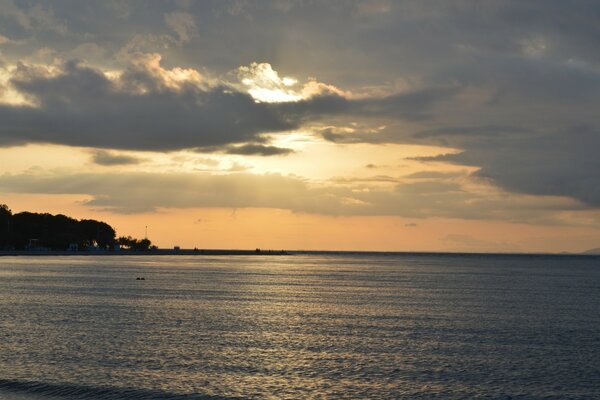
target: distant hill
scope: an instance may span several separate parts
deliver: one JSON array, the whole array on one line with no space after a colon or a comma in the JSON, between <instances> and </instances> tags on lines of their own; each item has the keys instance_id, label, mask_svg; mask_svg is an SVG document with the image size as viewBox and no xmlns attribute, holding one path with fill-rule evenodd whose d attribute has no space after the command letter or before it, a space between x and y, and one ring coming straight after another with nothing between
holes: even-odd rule
<instances>
[{"instance_id":1,"label":"distant hill","mask_svg":"<svg viewBox=\"0 0 600 400\"><path fill-rule=\"evenodd\" d=\"M595 249L591 249L584 252L581 254L594 255L600 255L600 248L593 248Z\"/></svg>"}]
</instances>

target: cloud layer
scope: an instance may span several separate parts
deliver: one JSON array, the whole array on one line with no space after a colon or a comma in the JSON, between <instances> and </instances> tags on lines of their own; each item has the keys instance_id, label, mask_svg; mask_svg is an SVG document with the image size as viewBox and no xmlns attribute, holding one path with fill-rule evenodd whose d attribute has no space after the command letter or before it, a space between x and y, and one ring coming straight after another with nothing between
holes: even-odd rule
<instances>
[{"instance_id":1,"label":"cloud layer","mask_svg":"<svg viewBox=\"0 0 600 400\"><path fill-rule=\"evenodd\" d=\"M392 215L416 218L439 217L516 221L547 224L564 223L561 219L561 213L576 210L584 212L586 208L563 199L526 197L511 198L503 192L481 195L464 190L464 174L420 174L403 178L396 178L376 176L363 179L349 179L326 182L316 185L298 177L269 174L234 173L222 175L198 172L194 173L143 173L139 172L107 173L57 173L5 175L0 177L0 191L19 193L76 194L92 197L86 204L119 213L133 213L153 211L160 208L224 207L235 208L272 208L326 215L354 215L369 216ZM391 182L392 186L376 188L372 183Z\"/></svg>"},{"instance_id":2,"label":"cloud layer","mask_svg":"<svg viewBox=\"0 0 600 400\"><path fill-rule=\"evenodd\" d=\"M102 148L163 151L265 141L260 135L297 129L305 123L314 122L330 116L337 117L361 116L366 118L427 119L430 106L454 93L451 89L439 88L381 97L350 99L334 93L317 93L306 99L281 103L263 103L225 83L205 84L197 71L180 69L167 70L160 67L160 56L149 56L131 65L122 74L112 79L100 70L72 60L50 68L20 64L9 82L29 103L20 105L8 104L0 105L0 143L7 145L35 142ZM253 144L229 149L236 154L282 154L287 151Z\"/></svg>"},{"instance_id":3,"label":"cloud layer","mask_svg":"<svg viewBox=\"0 0 600 400\"><path fill-rule=\"evenodd\" d=\"M278 145L272 138L300 128L337 145L400 143L448 147L449 155L420 159L430 165L441 162L477 167L473 179L484 179L508 192L539 196L572 197L571 207L600 207L600 112L600 63L598 19L600 4L587 1L527 1L480 2L446 1L435 6L421 1L335 1L324 3L279 0L275 1L189 2L105 2L87 5L60 0L44 5L4 1L0 6L0 147L31 143L52 143L99 149L170 151L187 148L236 155L273 156L290 154L295 150ZM400 196L370 192L359 195L339 192L336 187L334 197L351 199L348 204L336 203L332 208L394 214L400 207L424 209ZM133 163L108 151L95 154L96 162L106 166ZM452 186L436 185L448 203L464 194ZM419 191L421 197L434 198L428 185L403 186L402 192ZM110 197L109 193L92 193L99 202ZM284 207L302 209L281 201Z\"/></svg>"},{"instance_id":4,"label":"cloud layer","mask_svg":"<svg viewBox=\"0 0 600 400\"><path fill-rule=\"evenodd\" d=\"M171 150L243 142L253 140L261 133L288 130L295 126L294 121L287 121L264 104L254 102L250 95L232 91L222 86L206 89L187 83L178 88L168 86L147 68L136 68L126 71L117 83L112 81L99 70L73 62L66 62L57 73L49 75L32 68L22 65L11 82L18 91L32 101L34 105L0 105L0 117L4 122L0 127L0 138L5 145L32 142L52 143L91 147L136 150Z\"/></svg>"}]
</instances>

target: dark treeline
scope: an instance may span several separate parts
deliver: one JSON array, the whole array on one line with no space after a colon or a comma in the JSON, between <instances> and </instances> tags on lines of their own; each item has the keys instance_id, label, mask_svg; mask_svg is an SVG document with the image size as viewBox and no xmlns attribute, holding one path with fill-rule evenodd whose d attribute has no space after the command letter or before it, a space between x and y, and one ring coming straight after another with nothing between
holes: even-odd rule
<instances>
[{"instance_id":1,"label":"dark treeline","mask_svg":"<svg viewBox=\"0 0 600 400\"><path fill-rule=\"evenodd\" d=\"M100 249L113 249L116 244L132 250L148 250L153 247L148 239L137 240L130 237L117 239L115 230L111 226L104 222L88 219L77 220L61 214L55 215L43 213L24 212L13 214L7 205L0 204L0 249L9 250L26 250L45 249L61 251L72 249L82 250L91 248Z\"/></svg>"},{"instance_id":2,"label":"dark treeline","mask_svg":"<svg viewBox=\"0 0 600 400\"><path fill-rule=\"evenodd\" d=\"M156 246L151 245L151 241L147 238L139 240L129 236L127 237L119 237L116 241L120 246L122 248L133 250L137 250L144 251L152 249L156 249Z\"/></svg>"}]
</instances>

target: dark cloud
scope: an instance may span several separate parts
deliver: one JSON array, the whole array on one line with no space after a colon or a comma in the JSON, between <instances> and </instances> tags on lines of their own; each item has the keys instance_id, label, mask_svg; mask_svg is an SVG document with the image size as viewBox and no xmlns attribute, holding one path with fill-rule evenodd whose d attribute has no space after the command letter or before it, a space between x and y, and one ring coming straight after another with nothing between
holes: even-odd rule
<instances>
[{"instance_id":1,"label":"dark cloud","mask_svg":"<svg viewBox=\"0 0 600 400\"><path fill-rule=\"evenodd\" d=\"M332 128L325 128L327 129L322 129L319 133L325 140L336 143L337 142L346 142L349 140L348 135L339 134L334 132Z\"/></svg>"},{"instance_id":2,"label":"dark cloud","mask_svg":"<svg viewBox=\"0 0 600 400\"><path fill-rule=\"evenodd\" d=\"M487 66L480 64L465 66L464 70L474 73L467 76L461 96L470 91L472 99L458 98L456 102L445 102L432 119L409 130L397 124L390 124L386 129L374 134L347 133L330 128L320 133L327 139L339 143L403 143L433 145L456 149L458 153L437 157L436 160L462 164L480 168L476 175L485 178L507 190L527 194L571 197L594 207L600 207L600 163L596 150L600 145L600 116L597 112L597 106L600 102L600 72L567 66L554 66L548 61L535 61L536 67L522 67L533 62L520 60L505 60L504 64L515 63L514 69L500 63L494 64L498 71L486 70ZM479 81L472 76L484 72L490 74ZM421 156L422 162L433 159ZM489 96L496 97L491 104Z\"/></svg>"},{"instance_id":3,"label":"dark cloud","mask_svg":"<svg viewBox=\"0 0 600 400\"><path fill-rule=\"evenodd\" d=\"M600 158L597 151L600 146L600 130L586 126L577 126L570 129L549 134L529 137L489 137L484 135L476 141L463 141L460 146L464 149L461 153L443 155L436 157L420 157L421 161L440 161L479 167L476 175L490 180L508 190L527 194L565 196L574 198L595 207L600 207Z\"/></svg>"},{"instance_id":4,"label":"dark cloud","mask_svg":"<svg viewBox=\"0 0 600 400\"><path fill-rule=\"evenodd\" d=\"M248 95L233 91L226 87L218 87L205 90L189 85L179 90L161 86L157 79L142 69L131 71L125 77L125 85L143 86L146 91L141 93L122 90L97 70L74 62L65 63L63 72L56 76L46 76L31 68L21 66L17 77L12 80L14 87L37 102L38 106L0 106L0 136L4 142L41 142L93 147L138 150L173 150L200 146L219 145L248 141L263 132L282 131L296 127L294 123L283 118L265 104L257 103Z\"/></svg>"},{"instance_id":5,"label":"dark cloud","mask_svg":"<svg viewBox=\"0 0 600 400\"><path fill-rule=\"evenodd\" d=\"M284 148L273 146L267 146L259 144L248 144L240 146L232 146L226 149L226 154L249 155L274 156L275 155L287 155L294 152L292 149Z\"/></svg>"},{"instance_id":6,"label":"dark cloud","mask_svg":"<svg viewBox=\"0 0 600 400\"><path fill-rule=\"evenodd\" d=\"M419 121L432 118L432 107L438 102L450 99L458 93L459 87L435 87L387 96L350 99L334 94L327 94L316 96L304 101L273 104L271 105L285 115L309 121L313 121L318 117L343 116L375 118L412 120Z\"/></svg>"},{"instance_id":7,"label":"dark cloud","mask_svg":"<svg viewBox=\"0 0 600 400\"><path fill-rule=\"evenodd\" d=\"M316 132L324 139L330 142L340 144L374 143L379 143L394 142L397 140L390 140L383 135L379 134L374 134L371 132L365 132L363 131L348 133L342 129L338 129L334 127L326 127L328 128L316 129Z\"/></svg>"},{"instance_id":8,"label":"dark cloud","mask_svg":"<svg viewBox=\"0 0 600 400\"><path fill-rule=\"evenodd\" d=\"M351 116L420 119L425 117L432 103L447 97L452 92L445 89L432 89L388 97L351 100L338 95L320 95L301 101L289 103L262 103L254 101L249 95L226 86L218 86L204 89L192 84L184 84L176 88L167 85L156 72L142 66L132 66L122 76L118 83L113 82L98 70L74 61L63 64L61 73L49 76L46 71L21 64L11 83L21 93L36 103L35 106L0 105L0 142L7 143L39 142L91 147L136 150L173 150L198 147L221 146L230 144L261 141L260 134L286 131L328 116ZM269 146L246 145L229 149L237 154L260 154L264 155L283 154L290 151Z\"/></svg>"},{"instance_id":9,"label":"dark cloud","mask_svg":"<svg viewBox=\"0 0 600 400\"><path fill-rule=\"evenodd\" d=\"M596 2L583 0L569 2L568 8L563 2L554 0L486 2L445 1L435 5L418 0L409 0L385 2L364 0L319 2L274 0L233 2L215 1L192 2L178 8L178 2L110 1L91 4L68 0L56 0L41 6L27 2L3 1L0 10L0 34L10 37L17 36L32 41L20 51L31 53L34 46L56 47L69 58L69 52L86 38L93 37L115 55L135 36L151 32L156 37L190 40L179 45L158 41L145 51L162 51L165 57L186 64L204 65L214 70L223 71L258 60L277 61L277 66L291 74L302 76L318 71L321 80L344 86L382 85L382 80L390 82L400 76L416 73L428 75L452 65L463 65L480 61L472 56L473 52L511 57L520 56L525 50L542 51L553 60L574 57L589 62L598 62L597 45L600 35L595 27L600 6ZM60 35L51 28L60 26L68 30L70 35ZM191 15L176 25L172 16Z\"/></svg>"},{"instance_id":10,"label":"dark cloud","mask_svg":"<svg viewBox=\"0 0 600 400\"><path fill-rule=\"evenodd\" d=\"M506 126L455 126L451 127L443 127L420 131L413 134L412 137L417 140L442 138L451 137L472 137L505 136L509 135L511 136L532 133L528 130L520 127Z\"/></svg>"},{"instance_id":11,"label":"dark cloud","mask_svg":"<svg viewBox=\"0 0 600 400\"><path fill-rule=\"evenodd\" d=\"M267 156L282 156L294 153L293 149L284 148L265 144L268 141L262 137L257 136L254 143L249 143L238 145L210 146L204 146L195 148L194 151L201 153L219 153L237 155L245 155L252 156L250 155Z\"/></svg>"},{"instance_id":12,"label":"dark cloud","mask_svg":"<svg viewBox=\"0 0 600 400\"><path fill-rule=\"evenodd\" d=\"M413 173L406 176L403 178L410 179L434 179L439 180L456 178L463 177L467 174L464 172L451 172L429 171L418 171L420 172Z\"/></svg>"},{"instance_id":13,"label":"dark cloud","mask_svg":"<svg viewBox=\"0 0 600 400\"><path fill-rule=\"evenodd\" d=\"M140 158L136 157L122 154L118 154L111 152L103 150L95 150L92 154L92 161L97 164L106 166L125 165L140 164L143 160Z\"/></svg>"}]
</instances>

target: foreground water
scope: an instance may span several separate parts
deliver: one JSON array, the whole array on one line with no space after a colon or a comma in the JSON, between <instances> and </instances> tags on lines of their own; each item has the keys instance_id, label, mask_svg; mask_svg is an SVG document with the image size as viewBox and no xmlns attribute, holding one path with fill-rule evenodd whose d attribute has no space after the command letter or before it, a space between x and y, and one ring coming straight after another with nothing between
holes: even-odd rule
<instances>
[{"instance_id":1,"label":"foreground water","mask_svg":"<svg viewBox=\"0 0 600 400\"><path fill-rule=\"evenodd\" d=\"M453 255L347 255L307 254L276 257L248 256L226 257L181 256L135 257L0 257L0 399L107 399L354 398L377 399L410 398L600 398L600 257Z\"/></svg>"}]
</instances>

